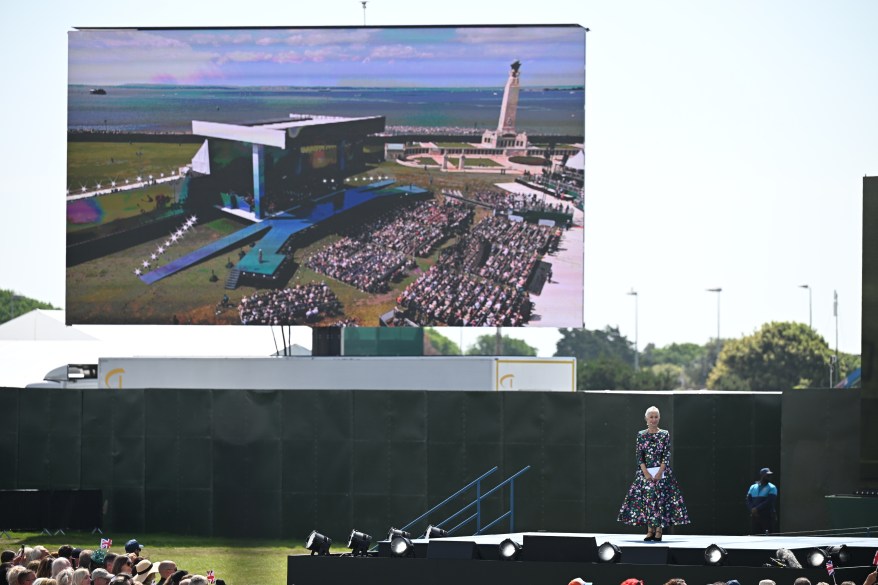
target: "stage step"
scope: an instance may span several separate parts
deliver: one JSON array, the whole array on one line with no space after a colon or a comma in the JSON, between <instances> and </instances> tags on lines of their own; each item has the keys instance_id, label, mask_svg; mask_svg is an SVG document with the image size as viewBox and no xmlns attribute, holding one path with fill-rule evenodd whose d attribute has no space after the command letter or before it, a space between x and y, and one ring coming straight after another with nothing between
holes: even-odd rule
<instances>
[{"instance_id":1,"label":"stage step","mask_svg":"<svg viewBox=\"0 0 878 585\"><path fill-rule=\"evenodd\" d=\"M237 288L239 278L240 278L241 271L237 268L233 268L229 273L228 277L225 283L225 289L233 290Z\"/></svg>"}]
</instances>

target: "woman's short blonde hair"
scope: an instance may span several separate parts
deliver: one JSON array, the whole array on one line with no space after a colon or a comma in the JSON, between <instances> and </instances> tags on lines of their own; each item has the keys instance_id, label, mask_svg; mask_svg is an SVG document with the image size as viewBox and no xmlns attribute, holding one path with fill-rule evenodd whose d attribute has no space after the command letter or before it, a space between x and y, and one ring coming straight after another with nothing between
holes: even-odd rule
<instances>
[{"instance_id":1,"label":"woman's short blonde hair","mask_svg":"<svg viewBox=\"0 0 878 585\"><path fill-rule=\"evenodd\" d=\"M651 406L645 411L644 418L648 417L649 413L652 412L656 412L660 417L660 412L658 408L659 407L654 406Z\"/></svg>"}]
</instances>

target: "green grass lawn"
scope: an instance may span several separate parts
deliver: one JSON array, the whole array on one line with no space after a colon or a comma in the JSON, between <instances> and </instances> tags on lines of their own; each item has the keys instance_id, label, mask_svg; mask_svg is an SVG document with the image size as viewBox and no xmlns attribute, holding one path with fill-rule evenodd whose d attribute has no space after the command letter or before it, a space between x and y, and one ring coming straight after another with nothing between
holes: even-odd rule
<instances>
[{"instance_id":1,"label":"green grass lawn","mask_svg":"<svg viewBox=\"0 0 878 585\"><path fill-rule=\"evenodd\" d=\"M179 191L179 181L174 181L99 196L94 198L91 203L96 203L104 213L97 223L79 223L75 221L76 213L68 213L67 222L67 232L74 232L90 228L117 220L136 216L156 210L156 196L161 195L169 196L171 203L176 202ZM73 210L82 205L82 200L67 201L68 210Z\"/></svg>"},{"instance_id":2,"label":"green grass lawn","mask_svg":"<svg viewBox=\"0 0 878 585\"><path fill-rule=\"evenodd\" d=\"M133 182L139 176L146 178L151 174L155 177L159 177L161 173L168 175L190 162L200 145L196 143L174 142L138 143L116 142L67 142L67 186L71 193L80 192L83 185L92 190L98 182L104 187L109 187L112 180L122 185L126 179Z\"/></svg>"},{"instance_id":3,"label":"green grass lawn","mask_svg":"<svg viewBox=\"0 0 878 585\"><path fill-rule=\"evenodd\" d=\"M494 167L502 168L503 165L487 158L474 158L466 157L465 162L465 166L475 168L479 167L483 168ZM455 168L459 165L460 157L449 157L449 164Z\"/></svg>"},{"instance_id":4,"label":"green grass lawn","mask_svg":"<svg viewBox=\"0 0 878 585\"><path fill-rule=\"evenodd\" d=\"M225 267L228 258L236 264L238 260L236 249L166 278L150 286L139 280L133 272L158 246L164 242L163 238L126 249L67 269L67 310L73 321L92 323L117 323L121 320L129 320L134 323L170 324L175 314L182 323L207 324L238 323L237 312L228 310L217 317L213 311L225 292L232 300L236 305L245 294L252 294L254 288L240 287L234 291L226 291L223 286L229 270ZM187 254L241 227L238 223L228 219L218 219L191 230L177 243L170 246L165 254L159 257L159 264L153 262L151 269ZM209 282L212 272L220 278L217 282Z\"/></svg>"},{"instance_id":5,"label":"green grass lawn","mask_svg":"<svg viewBox=\"0 0 878 585\"><path fill-rule=\"evenodd\" d=\"M295 541L226 539L164 534L137 534L103 535L115 541L111 552L124 553L124 543L131 538L135 538L143 545L142 556L154 562L173 560L180 569L195 574L205 575L208 570L213 570L217 579L224 579L228 585L248 585L252 584L283 585L286 581L287 555L310 554L304 547L305 535ZM75 547L94 550L98 548L101 536L83 532L69 532L65 535L49 536L31 532L13 532L10 539L0 538L0 549L17 550L23 544L30 546L43 545L51 552L56 552L61 545L68 544ZM332 553L351 552L341 543L332 549Z\"/></svg>"},{"instance_id":6,"label":"green grass lawn","mask_svg":"<svg viewBox=\"0 0 878 585\"><path fill-rule=\"evenodd\" d=\"M436 145L441 148L473 148L473 145L469 143L459 142L435 142Z\"/></svg>"},{"instance_id":7,"label":"green grass lawn","mask_svg":"<svg viewBox=\"0 0 878 585\"><path fill-rule=\"evenodd\" d=\"M434 158L430 157L419 157L415 159L418 164L422 165L435 166L439 165Z\"/></svg>"}]
</instances>

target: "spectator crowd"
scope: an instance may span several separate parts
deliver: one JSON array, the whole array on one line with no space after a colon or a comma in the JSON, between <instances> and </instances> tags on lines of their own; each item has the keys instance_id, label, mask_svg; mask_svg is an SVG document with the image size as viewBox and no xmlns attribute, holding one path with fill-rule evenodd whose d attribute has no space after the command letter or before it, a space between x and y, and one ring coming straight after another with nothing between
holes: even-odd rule
<instances>
[{"instance_id":1,"label":"spectator crowd","mask_svg":"<svg viewBox=\"0 0 878 585\"><path fill-rule=\"evenodd\" d=\"M455 245L443 251L436 265L410 285L397 298L397 315L422 325L444 324L451 326L518 326L526 324L530 319L533 306L526 286L542 256L557 249L561 234L561 229L513 221L500 215L485 218Z\"/></svg>"},{"instance_id":2,"label":"spectator crowd","mask_svg":"<svg viewBox=\"0 0 878 585\"><path fill-rule=\"evenodd\" d=\"M306 267L372 294L385 293L417 266L415 257L428 257L452 237L459 237L454 244L443 249L434 265L396 297L396 322L408 321L421 325L445 324L451 326L520 326L530 321L533 308L528 287L543 256L557 250L564 228L529 223L498 213L486 217L470 228L475 216L474 206L452 196L441 201L423 201L386 211L348 231L334 242L316 251L305 260ZM307 324L341 314L341 305L327 285L321 282L292 288L259 292L243 299L238 306L241 322L247 324ZM498 195L487 191L475 194L496 205L539 204L534 196L511 196L501 201Z\"/></svg>"},{"instance_id":3,"label":"spectator crowd","mask_svg":"<svg viewBox=\"0 0 878 585\"><path fill-rule=\"evenodd\" d=\"M212 573L207 576L193 574L179 569L174 561L168 560L155 563L142 556L143 546L133 539L126 542L124 554L116 554L104 548L95 550L74 548L69 545L61 545L55 553L42 546L23 546L17 551L7 550L0 552L0 585L214 585L225 585L221 579L213 579Z\"/></svg>"},{"instance_id":4,"label":"spectator crowd","mask_svg":"<svg viewBox=\"0 0 878 585\"><path fill-rule=\"evenodd\" d=\"M443 190L444 196L466 200L473 201L489 207L502 214L519 214L536 213L559 214L568 216L568 223L572 223L573 213L573 208L568 204L546 200L541 194L533 193L515 193L497 190L486 190L482 189L464 194L459 190Z\"/></svg>"},{"instance_id":5,"label":"spectator crowd","mask_svg":"<svg viewBox=\"0 0 878 585\"><path fill-rule=\"evenodd\" d=\"M272 325L284 325L305 324L319 321L326 317L333 317L342 313L342 305L336 296L325 282L312 282L305 285L299 285L282 289L262 291L243 297L238 307L241 324Z\"/></svg>"},{"instance_id":6,"label":"spectator crowd","mask_svg":"<svg viewBox=\"0 0 878 585\"><path fill-rule=\"evenodd\" d=\"M407 269L414 268L414 256L427 257L452 235L463 230L472 218L472 210L463 206L433 202L420 202L412 206L393 209L360 226L334 243L312 254L305 262L308 267L329 277L349 284L365 292L376 294L388 292L390 281L400 281L407 273Z\"/></svg>"}]
</instances>

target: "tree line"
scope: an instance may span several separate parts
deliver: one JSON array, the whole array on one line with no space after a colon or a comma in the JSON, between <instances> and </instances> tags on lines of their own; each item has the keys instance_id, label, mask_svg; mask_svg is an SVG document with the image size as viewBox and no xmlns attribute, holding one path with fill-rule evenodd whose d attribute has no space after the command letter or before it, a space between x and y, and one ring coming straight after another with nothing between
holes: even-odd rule
<instances>
[{"instance_id":1,"label":"tree line","mask_svg":"<svg viewBox=\"0 0 878 585\"><path fill-rule=\"evenodd\" d=\"M713 339L702 345L691 343L672 343L663 347L650 343L638 355L639 367L635 369L635 346L615 327L608 326L600 330L561 328L554 357L577 357L577 386L579 390L654 390L699 389L743 391L781 390L830 386L830 369L834 372L834 383L860 367L860 356L839 352L837 366L834 362L835 354L824 338L806 324L791 322L773 322L765 324L752 334L732 339ZM483 335L466 351L466 355L501 355L536 356L536 349L521 340L502 335L499 354L495 335ZM428 328L425 337L426 355L462 355L459 345Z\"/></svg>"},{"instance_id":2,"label":"tree line","mask_svg":"<svg viewBox=\"0 0 878 585\"><path fill-rule=\"evenodd\" d=\"M830 368L835 372L833 382L842 379L861 366L860 356L839 352L837 365L834 352L823 337L806 324L791 322L769 322L749 335L731 339L713 339L702 345L691 343L672 343L663 347L650 343L638 355L639 368L634 369L635 345L615 327L608 326L599 330L561 328L554 357L577 357L577 389L582 390L654 390L699 389L742 391L779 390L830 386ZM425 355L480 355L537 356L537 350L522 340L502 335L498 343L496 335L482 335L465 352L454 342L428 327L425 331ZM0 324L36 309L54 309L53 305L0 289Z\"/></svg>"},{"instance_id":3,"label":"tree line","mask_svg":"<svg viewBox=\"0 0 878 585\"><path fill-rule=\"evenodd\" d=\"M43 302L18 294L11 290L0 289L0 324L4 323L14 318L30 312L35 309L56 309L52 304Z\"/></svg>"}]
</instances>

